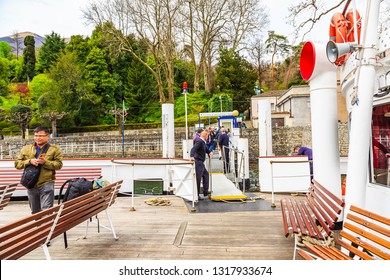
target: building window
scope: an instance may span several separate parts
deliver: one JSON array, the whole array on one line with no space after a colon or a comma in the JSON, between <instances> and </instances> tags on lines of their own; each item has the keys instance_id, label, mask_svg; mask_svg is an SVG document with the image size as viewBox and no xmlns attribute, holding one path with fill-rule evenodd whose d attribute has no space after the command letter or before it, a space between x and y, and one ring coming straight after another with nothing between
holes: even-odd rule
<instances>
[{"instance_id":1,"label":"building window","mask_svg":"<svg viewBox=\"0 0 390 280\"><path fill-rule=\"evenodd\" d=\"M274 111L275 109L275 104L271 102L271 111Z\"/></svg>"},{"instance_id":2,"label":"building window","mask_svg":"<svg viewBox=\"0 0 390 280\"><path fill-rule=\"evenodd\" d=\"M372 164L372 171L371 182L382 185L389 186L390 179L389 174L390 150L390 104L386 104L384 105L380 105L373 108L372 123Z\"/></svg>"},{"instance_id":3,"label":"building window","mask_svg":"<svg viewBox=\"0 0 390 280\"><path fill-rule=\"evenodd\" d=\"M272 121L272 127L283 127L284 125L284 118L272 118L271 123Z\"/></svg>"}]
</instances>

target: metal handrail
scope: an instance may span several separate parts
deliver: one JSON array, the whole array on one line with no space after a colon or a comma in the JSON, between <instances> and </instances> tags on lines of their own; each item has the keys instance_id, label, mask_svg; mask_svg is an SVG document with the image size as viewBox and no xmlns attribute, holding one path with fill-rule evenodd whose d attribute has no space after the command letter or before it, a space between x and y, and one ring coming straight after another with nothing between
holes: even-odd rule
<instances>
[{"instance_id":1,"label":"metal handrail","mask_svg":"<svg viewBox=\"0 0 390 280\"><path fill-rule=\"evenodd\" d=\"M233 166L229 166L230 168L231 173L234 175L236 188L239 188L238 183L238 178L239 180L241 173L242 175L241 180L242 180L243 186L243 193L245 193L245 170L244 165L245 163L244 158L245 160L245 155L244 151L241 151L234 147L223 146L222 149L222 156L225 167L226 172L227 170L227 165L225 155L225 149L229 149L229 156L232 152L235 154L241 154L241 159L236 172L236 169L235 162L233 162ZM229 158L231 159L230 155ZM237 157L236 155L235 158ZM242 169L242 173L241 172Z\"/></svg>"}]
</instances>

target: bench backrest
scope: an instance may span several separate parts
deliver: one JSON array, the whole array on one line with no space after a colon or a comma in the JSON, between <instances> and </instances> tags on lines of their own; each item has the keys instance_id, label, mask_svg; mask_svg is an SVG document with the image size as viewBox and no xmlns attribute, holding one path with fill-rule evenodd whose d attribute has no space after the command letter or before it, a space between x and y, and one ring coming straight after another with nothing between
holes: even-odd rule
<instances>
[{"instance_id":1,"label":"bench backrest","mask_svg":"<svg viewBox=\"0 0 390 280\"><path fill-rule=\"evenodd\" d=\"M302 235L309 236L316 239L324 241L327 236L331 235L333 229L344 206L344 201L333 194L316 181L313 180L305 199L299 199L285 198L281 199L281 207L284 229L284 233L285 237L289 236L290 232L297 234L301 233ZM319 229L318 225L322 226L324 232Z\"/></svg>"},{"instance_id":2,"label":"bench backrest","mask_svg":"<svg viewBox=\"0 0 390 280\"><path fill-rule=\"evenodd\" d=\"M14 222L4 226L0 227L0 244L1 242L0 257L1 260L10 259L17 259L26 254L41 246L46 242L48 235L54 224L54 222L60 208L60 205L58 205Z\"/></svg>"},{"instance_id":3,"label":"bench backrest","mask_svg":"<svg viewBox=\"0 0 390 280\"><path fill-rule=\"evenodd\" d=\"M68 201L4 226L0 227L0 241L1 245L0 252L0 260L11 259L17 259L24 255L41 246L50 240L105 210L114 203L122 183L122 181L117 182Z\"/></svg>"},{"instance_id":4,"label":"bench backrest","mask_svg":"<svg viewBox=\"0 0 390 280\"><path fill-rule=\"evenodd\" d=\"M117 182L109 185L63 203L64 207L59 218L51 239L61 234L105 210L114 203L121 187L122 181Z\"/></svg>"},{"instance_id":5,"label":"bench backrest","mask_svg":"<svg viewBox=\"0 0 390 280\"><path fill-rule=\"evenodd\" d=\"M9 202L13 193L16 189L17 184L12 184L8 185L0 186L0 210L1 210L8 205Z\"/></svg>"},{"instance_id":6,"label":"bench backrest","mask_svg":"<svg viewBox=\"0 0 390 280\"><path fill-rule=\"evenodd\" d=\"M339 244L350 252L352 252L350 256L355 255L363 259L374 259L378 258L388 260L390 260L390 234L390 219L352 205L348 213L344 222L343 229L340 233L341 239L339 240Z\"/></svg>"},{"instance_id":7,"label":"bench backrest","mask_svg":"<svg viewBox=\"0 0 390 280\"><path fill-rule=\"evenodd\" d=\"M60 188L65 181L69 179L80 177L84 177L88 180L92 180L101 176L101 171L102 171L100 167L64 167L61 169L56 171L55 187L56 189ZM0 185L16 184L18 185L17 189L26 189L19 184L23 171L24 170L10 169L1 169L0 172L1 176L0 177Z\"/></svg>"},{"instance_id":8,"label":"bench backrest","mask_svg":"<svg viewBox=\"0 0 390 280\"><path fill-rule=\"evenodd\" d=\"M344 201L340 198L335 195L319 183L314 179L311 185L307 194L307 200L309 205L311 209L315 215L317 220L321 225L327 234L330 235L331 231L334 227L343 209L344 205Z\"/></svg>"}]
</instances>

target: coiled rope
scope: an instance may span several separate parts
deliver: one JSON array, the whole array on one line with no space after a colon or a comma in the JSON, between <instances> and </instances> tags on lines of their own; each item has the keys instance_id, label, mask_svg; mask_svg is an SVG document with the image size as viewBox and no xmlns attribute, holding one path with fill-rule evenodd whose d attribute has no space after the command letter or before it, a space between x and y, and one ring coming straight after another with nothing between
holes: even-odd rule
<instances>
[{"instance_id":1,"label":"coiled rope","mask_svg":"<svg viewBox=\"0 0 390 280\"><path fill-rule=\"evenodd\" d=\"M146 200L144 202L149 205L156 206L169 206L171 205L171 201L169 199L162 197L156 197L158 198L154 198Z\"/></svg>"}]
</instances>

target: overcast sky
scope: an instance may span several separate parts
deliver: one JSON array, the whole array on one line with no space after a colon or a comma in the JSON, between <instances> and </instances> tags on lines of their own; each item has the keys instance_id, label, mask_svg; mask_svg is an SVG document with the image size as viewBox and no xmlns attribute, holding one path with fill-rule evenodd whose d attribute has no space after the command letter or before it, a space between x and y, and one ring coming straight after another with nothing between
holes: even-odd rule
<instances>
[{"instance_id":1,"label":"overcast sky","mask_svg":"<svg viewBox=\"0 0 390 280\"><path fill-rule=\"evenodd\" d=\"M87 26L82 16L81 9L86 7L90 0L0 0L0 37L10 35L16 32L29 31L43 36L48 35L53 31L63 37L69 37L72 35L91 35L94 26ZM300 0L263 0L262 3L268 7L270 14L270 24L266 30L274 30L276 34L284 35L289 37L292 44L290 35L293 27L286 23L287 9L291 4L299 3ZM331 15L327 15L322 22L322 24L317 26L315 31L308 35L304 40L322 41L327 42L328 38L329 24ZM338 0L328 0L332 2L338 2Z\"/></svg>"},{"instance_id":2,"label":"overcast sky","mask_svg":"<svg viewBox=\"0 0 390 280\"><path fill-rule=\"evenodd\" d=\"M29 31L43 36L51 34L52 31L59 34L63 37L69 37L76 34L85 35L90 35L94 27L85 25L85 21L82 17L81 7L82 9L88 4L89 0L0 0L0 36L12 35L15 31L20 32Z\"/></svg>"}]
</instances>

